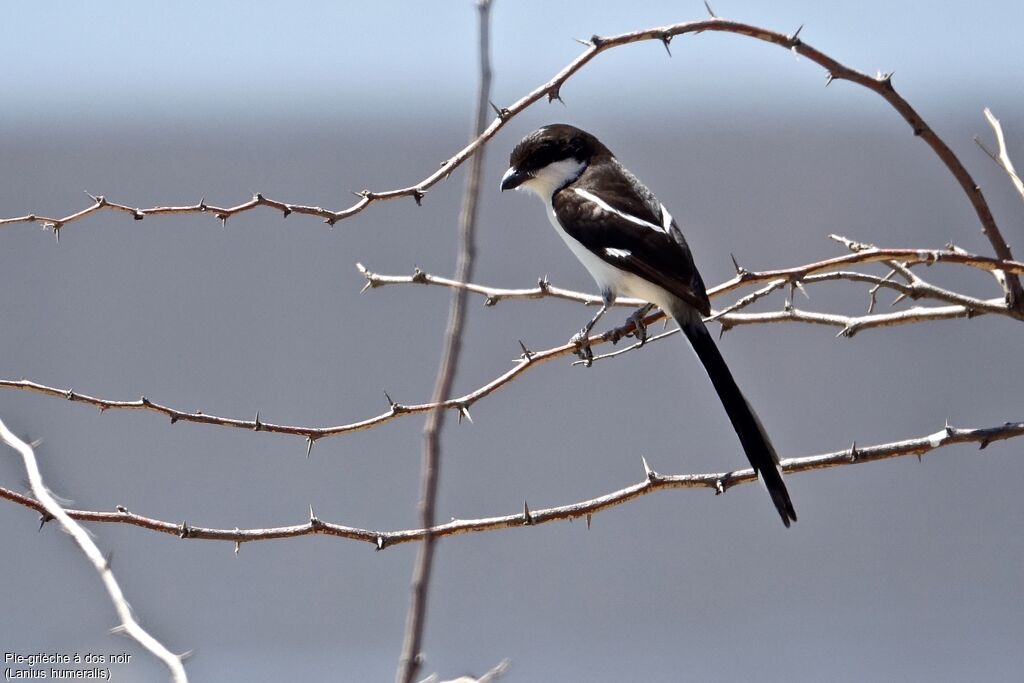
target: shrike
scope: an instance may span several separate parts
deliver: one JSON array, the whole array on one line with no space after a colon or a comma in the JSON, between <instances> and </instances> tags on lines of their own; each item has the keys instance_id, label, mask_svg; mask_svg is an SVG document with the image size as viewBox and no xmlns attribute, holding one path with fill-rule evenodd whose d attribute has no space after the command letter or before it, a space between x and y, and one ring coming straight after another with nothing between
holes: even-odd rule
<instances>
[{"instance_id":1,"label":"shrike","mask_svg":"<svg viewBox=\"0 0 1024 683\"><path fill-rule=\"evenodd\" d=\"M705 367L750 462L767 489L786 527L797 518L782 476L778 456L762 424L743 395L701 318L712 311L705 287L684 236L669 211L595 136L567 124L552 124L527 135L510 154L510 166L501 181L501 191L520 187L537 195L546 204L552 226L597 282L604 305L574 339L589 359L587 340L590 330L619 295L638 298L654 304L675 320ZM634 315L639 337L643 339L642 315Z\"/></svg>"}]
</instances>

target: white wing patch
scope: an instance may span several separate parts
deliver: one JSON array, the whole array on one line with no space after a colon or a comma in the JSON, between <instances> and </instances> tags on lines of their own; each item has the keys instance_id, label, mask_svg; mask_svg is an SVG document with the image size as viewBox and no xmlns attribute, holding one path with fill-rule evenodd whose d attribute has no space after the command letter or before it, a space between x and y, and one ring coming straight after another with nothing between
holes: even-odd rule
<instances>
[{"instance_id":1,"label":"white wing patch","mask_svg":"<svg viewBox=\"0 0 1024 683\"><path fill-rule=\"evenodd\" d=\"M584 189L577 188L573 191L579 196L594 203L603 210L616 215L623 219L646 228L659 232L667 233L667 226L671 224L672 218L662 205L662 213L665 224L665 227L659 226L635 216L628 214L613 207L599 197Z\"/></svg>"},{"instance_id":2,"label":"white wing patch","mask_svg":"<svg viewBox=\"0 0 1024 683\"><path fill-rule=\"evenodd\" d=\"M631 256L631 251L627 249L615 248L605 248L604 251L606 255L616 258L621 258L625 259Z\"/></svg>"},{"instance_id":3,"label":"white wing patch","mask_svg":"<svg viewBox=\"0 0 1024 683\"><path fill-rule=\"evenodd\" d=\"M667 235L674 220L672 216L667 209L662 203L660 206L662 214L663 224L663 230Z\"/></svg>"}]
</instances>

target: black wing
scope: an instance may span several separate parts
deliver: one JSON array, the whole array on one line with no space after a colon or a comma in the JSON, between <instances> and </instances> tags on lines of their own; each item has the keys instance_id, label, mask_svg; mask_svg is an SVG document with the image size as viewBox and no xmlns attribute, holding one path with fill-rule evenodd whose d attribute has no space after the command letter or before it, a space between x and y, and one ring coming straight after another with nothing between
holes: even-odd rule
<instances>
[{"instance_id":1,"label":"black wing","mask_svg":"<svg viewBox=\"0 0 1024 683\"><path fill-rule=\"evenodd\" d=\"M594 191L592 183L574 183L553 194L552 203L557 218L567 233L604 261L652 282L690 304L704 315L710 315L711 308L704 283L694 263L690 249L675 221L638 181L617 187L601 181L601 195ZM654 216L652 202L660 215ZM622 177L624 181L635 180L630 177Z\"/></svg>"}]
</instances>

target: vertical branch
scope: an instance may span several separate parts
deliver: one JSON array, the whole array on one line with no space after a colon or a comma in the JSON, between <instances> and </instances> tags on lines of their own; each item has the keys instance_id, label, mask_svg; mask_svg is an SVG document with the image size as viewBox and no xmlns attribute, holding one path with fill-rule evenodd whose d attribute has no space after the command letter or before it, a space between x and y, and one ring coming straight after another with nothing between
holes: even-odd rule
<instances>
[{"instance_id":1,"label":"vertical branch","mask_svg":"<svg viewBox=\"0 0 1024 683\"><path fill-rule=\"evenodd\" d=\"M187 677L180 657L170 651L147 631L134 619L127 601L110 567L109 561L103 555L86 530L70 517L46 488L32 447L12 433L0 419L0 440L20 453L22 458L31 489L36 499L45 509L43 520L54 519L70 534L99 574L121 621L118 630L122 630L164 663L171 675L171 680L177 683L187 683Z\"/></svg>"},{"instance_id":2,"label":"vertical branch","mask_svg":"<svg viewBox=\"0 0 1024 683\"><path fill-rule=\"evenodd\" d=\"M412 683L423 661L420 655L427 609L427 601L435 541L433 534L427 533L421 542L411 583L411 593L403 646L395 683ZM484 156L482 147L470 160L460 220L459 250L455 280L468 283L472 278L475 247L475 229ZM430 413L425 423L421 479L422 483L420 507L422 529L431 529L435 524L435 510L440 464L440 436L447 411L439 408ZM461 350L467 293L465 289L453 290L442 357L431 402L437 404L449 398ZM491 75L489 53L489 21L491 0L478 0L480 53L480 78L472 139L481 135L487 124Z\"/></svg>"}]
</instances>

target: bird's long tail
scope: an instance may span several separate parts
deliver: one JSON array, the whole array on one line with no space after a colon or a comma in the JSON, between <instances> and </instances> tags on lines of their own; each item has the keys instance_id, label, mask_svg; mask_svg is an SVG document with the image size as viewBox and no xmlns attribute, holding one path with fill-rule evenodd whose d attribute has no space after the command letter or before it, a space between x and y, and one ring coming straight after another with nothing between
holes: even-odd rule
<instances>
[{"instance_id":1,"label":"bird's long tail","mask_svg":"<svg viewBox=\"0 0 1024 683\"><path fill-rule=\"evenodd\" d=\"M680 302L670 313L686 336L705 368L731 421L749 461L766 487L786 527L798 519L783 479L777 454L761 422L739 389L725 361L697 311L684 302Z\"/></svg>"}]
</instances>

